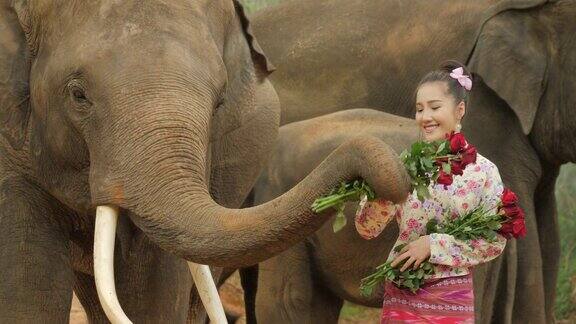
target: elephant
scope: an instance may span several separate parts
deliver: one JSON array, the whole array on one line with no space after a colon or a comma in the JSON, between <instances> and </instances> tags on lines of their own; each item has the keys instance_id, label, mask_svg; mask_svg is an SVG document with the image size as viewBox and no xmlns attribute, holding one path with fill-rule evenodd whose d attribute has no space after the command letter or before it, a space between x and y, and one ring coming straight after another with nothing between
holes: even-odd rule
<instances>
[{"instance_id":1,"label":"elephant","mask_svg":"<svg viewBox=\"0 0 576 324\"><path fill-rule=\"evenodd\" d=\"M345 210L347 225L337 233L333 232L332 223L328 222L313 235L282 253L258 264L256 303L256 318L259 323L336 323L344 300L376 308L382 305L382 292L365 298L360 294L359 281L374 271L375 267L385 262L388 255L398 236L398 227L390 223L376 239L364 240L356 231L354 225L354 215L358 205L353 203L347 203ZM418 128L414 120L370 109L350 109L285 125L280 128L277 146L268 164L260 176L253 190L253 199L256 204L270 201L288 191L313 169L336 147L347 140L360 136L373 136L381 139L391 146L397 154L418 139Z\"/></svg>"},{"instance_id":2,"label":"elephant","mask_svg":"<svg viewBox=\"0 0 576 324\"><path fill-rule=\"evenodd\" d=\"M421 76L437 67L443 60L454 59L467 64L474 76L469 107L462 123L463 131L481 153L497 165L507 186L519 195L520 204L525 211L528 233L526 238L508 244L503 258L475 270L476 308L482 310L482 323L492 320L497 323L553 323L553 310L560 252L554 188L561 164L576 162L576 117L573 112L576 102L576 39L572 30L576 30L576 2L568 0L548 1L531 0L443 1L342 0L324 1L294 0L261 10L252 16L254 31L263 49L275 64L277 72L270 77L282 104L281 125L355 107L370 107L405 117L414 117L414 91Z\"/></svg>"},{"instance_id":3,"label":"elephant","mask_svg":"<svg viewBox=\"0 0 576 324\"><path fill-rule=\"evenodd\" d=\"M200 322L202 310L185 261L214 266L216 282L222 267L234 268L256 263L279 253L319 228L330 216L326 213L315 214L309 208L314 198L325 193L340 182L362 177L373 183L378 193L400 203L410 192L409 179L390 146L373 136L352 140L335 149L323 163L291 191L262 206L239 209L274 147L279 125L279 99L268 78L273 68L252 34L250 24L239 2L228 0L180 1L82 1L4 0L0 2L0 219L0 317L4 322L31 323L67 323L74 290L92 322L108 322L95 285L106 285L105 300L118 299L129 319L139 323L167 323ZM104 269L108 277L99 279L97 272ZM362 161L370 161L375 167L366 169ZM95 230L99 220L107 224ZM107 246L102 251L97 241ZM93 269L96 262L104 267Z\"/></svg>"}]
</instances>

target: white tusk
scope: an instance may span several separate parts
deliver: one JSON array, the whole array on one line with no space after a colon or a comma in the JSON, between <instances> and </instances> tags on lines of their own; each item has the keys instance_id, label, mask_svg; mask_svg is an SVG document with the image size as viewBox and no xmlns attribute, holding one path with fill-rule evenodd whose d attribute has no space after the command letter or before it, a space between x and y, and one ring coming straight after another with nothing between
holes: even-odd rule
<instances>
[{"instance_id":1,"label":"white tusk","mask_svg":"<svg viewBox=\"0 0 576 324\"><path fill-rule=\"evenodd\" d=\"M98 206L96 212L96 217L94 241L94 269L96 285L99 298L103 308L109 320L114 324L125 324L132 323L125 314L120 305L116 293L114 275L114 251L116 228L118 216L118 208L114 206ZM201 299L206 309L208 315L212 323L219 324L228 324L222 304L219 297L217 289L210 271L209 266L189 262L189 267Z\"/></svg>"},{"instance_id":2,"label":"white tusk","mask_svg":"<svg viewBox=\"0 0 576 324\"><path fill-rule=\"evenodd\" d=\"M200 297L210 319L211 323L220 324L227 324L228 322L226 318L222 304L218 294L218 292L211 273L209 266L188 262L190 270Z\"/></svg>"},{"instance_id":3,"label":"white tusk","mask_svg":"<svg viewBox=\"0 0 576 324\"><path fill-rule=\"evenodd\" d=\"M94 268L95 280L99 299L106 314L111 323L116 324L118 323L123 324L132 323L125 314L120 305L116 293L114 275L114 251L116 228L119 211L117 207L113 206L98 206L96 210L96 216L94 242Z\"/></svg>"}]
</instances>

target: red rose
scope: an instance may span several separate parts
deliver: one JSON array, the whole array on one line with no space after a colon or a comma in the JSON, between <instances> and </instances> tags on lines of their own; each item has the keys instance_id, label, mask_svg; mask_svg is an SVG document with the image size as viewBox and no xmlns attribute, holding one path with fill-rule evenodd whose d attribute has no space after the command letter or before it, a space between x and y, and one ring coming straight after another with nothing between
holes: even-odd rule
<instances>
[{"instance_id":1,"label":"red rose","mask_svg":"<svg viewBox=\"0 0 576 324\"><path fill-rule=\"evenodd\" d=\"M506 223L502 223L501 228L497 232L508 239L512 239L513 227L511 223L512 222L504 222Z\"/></svg>"},{"instance_id":2,"label":"red rose","mask_svg":"<svg viewBox=\"0 0 576 324\"><path fill-rule=\"evenodd\" d=\"M452 154L455 154L465 149L467 145L467 142L464 136L460 133L454 133L450 136L449 140L450 144L450 149Z\"/></svg>"},{"instance_id":3,"label":"red rose","mask_svg":"<svg viewBox=\"0 0 576 324\"><path fill-rule=\"evenodd\" d=\"M468 164L477 162L476 161L477 155L477 151L475 147L469 144L468 148L466 148L462 154L461 163L463 168L465 168Z\"/></svg>"},{"instance_id":4,"label":"red rose","mask_svg":"<svg viewBox=\"0 0 576 324\"><path fill-rule=\"evenodd\" d=\"M437 181L439 184L443 184L446 189L446 186L451 185L453 181L452 175L450 174L445 173L443 170L440 170L440 172Z\"/></svg>"},{"instance_id":5,"label":"red rose","mask_svg":"<svg viewBox=\"0 0 576 324\"><path fill-rule=\"evenodd\" d=\"M527 231L525 226L525 222L524 218L512 220L513 230L513 234L515 238L522 237L523 237L526 235Z\"/></svg>"},{"instance_id":6,"label":"red rose","mask_svg":"<svg viewBox=\"0 0 576 324\"><path fill-rule=\"evenodd\" d=\"M502 224L502 227L497 231L508 239L513 238L525 237L527 230L526 232L525 222L523 218L518 218L509 221Z\"/></svg>"},{"instance_id":7,"label":"red rose","mask_svg":"<svg viewBox=\"0 0 576 324\"><path fill-rule=\"evenodd\" d=\"M452 160L454 161L451 161L451 173L455 175L462 175L463 173L463 169L461 165L461 162L456 160Z\"/></svg>"},{"instance_id":8,"label":"red rose","mask_svg":"<svg viewBox=\"0 0 576 324\"><path fill-rule=\"evenodd\" d=\"M515 219L520 218L524 218L524 213L522 209L520 207L516 206L505 206L504 208L503 206L504 213L507 218Z\"/></svg>"},{"instance_id":9,"label":"red rose","mask_svg":"<svg viewBox=\"0 0 576 324\"><path fill-rule=\"evenodd\" d=\"M517 197L514 192L507 188L505 188L502 194L502 199L501 197L502 205L505 206L511 206L517 203L518 200Z\"/></svg>"}]
</instances>

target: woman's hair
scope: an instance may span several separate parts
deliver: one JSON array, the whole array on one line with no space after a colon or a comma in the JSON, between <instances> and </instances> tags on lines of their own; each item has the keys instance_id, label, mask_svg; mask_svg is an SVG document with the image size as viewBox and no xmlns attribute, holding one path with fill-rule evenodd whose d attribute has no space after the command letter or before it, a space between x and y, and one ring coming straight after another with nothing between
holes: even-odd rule
<instances>
[{"instance_id":1,"label":"woman's hair","mask_svg":"<svg viewBox=\"0 0 576 324\"><path fill-rule=\"evenodd\" d=\"M428 73L422 78L417 87L418 90L423 84L430 82L441 81L447 82L448 87L448 91L455 99L457 104L462 100L465 104L468 108L469 91L464 88L458 81L458 80L450 76L450 74L454 69L459 68L463 68L464 72L463 74L468 76L472 78L470 73L468 69L461 63L457 61L453 60L449 60L442 63L439 68Z\"/></svg>"}]
</instances>

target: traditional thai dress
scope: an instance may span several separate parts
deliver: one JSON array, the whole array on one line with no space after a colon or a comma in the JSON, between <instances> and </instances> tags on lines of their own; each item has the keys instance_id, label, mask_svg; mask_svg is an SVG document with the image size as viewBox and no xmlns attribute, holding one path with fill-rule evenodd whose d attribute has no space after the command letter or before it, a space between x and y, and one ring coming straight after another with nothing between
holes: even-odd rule
<instances>
[{"instance_id":1,"label":"traditional thai dress","mask_svg":"<svg viewBox=\"0 0 576 324\"><path fill-rule=\"evenodd\" d=\"M496 242L489 242L483 239L459 240L451 235L434 233L430 235L430 257L428 261L433 264L435 274L427 276L421 289L415 294L406 289L401 289L389 282L385 283L383 308L381 323L474 323L474 300L472 274L470 268L478 264L492 260L502 253L507 240L498 233ZM461 176L454 176L452 185L433 184L429 185L430 197L422 202L418 200L415 190L403 204L395 205L385 200L377 200L366 203L356 217L355 224L360 235L367 240L380 234L393 216L399 225L399 236L394 246L413 241L426 233L426 223L434 217L440 223L447 217L458 217L481 205L488 209L496 207L501 198L503 186L497 167L490 161L478 153L476 162L468 165ZM386 261L392 261L398 254L393 247Z\"/></svg>"}]
</instances>

